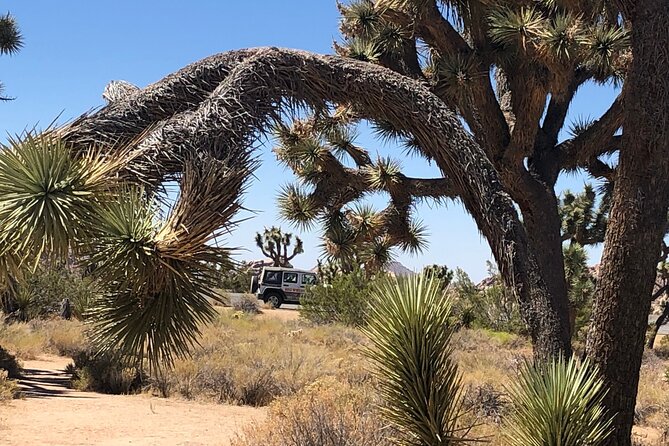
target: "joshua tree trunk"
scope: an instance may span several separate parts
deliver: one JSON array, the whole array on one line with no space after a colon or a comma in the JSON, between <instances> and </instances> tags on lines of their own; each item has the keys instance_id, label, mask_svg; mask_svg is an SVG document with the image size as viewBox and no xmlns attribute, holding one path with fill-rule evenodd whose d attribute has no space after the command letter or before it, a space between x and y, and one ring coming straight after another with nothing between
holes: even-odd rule
<instances>
[{"instance_id":1,"label":"joshua tree trunk","mask_svg":"<svg viewBox=\"0 0 669 446\"><path fill-rule=\"evenodd\" d=\"M633 63L625 85L626 91L623 142L613 196L613 202L595 299L591 330L587 344L587 354L598 366L610 389L605 401L607 408L616 413L614 434L608 444L618 446L629 446L648 316L660 249L665 227L669 197L669 25L669 2L665 0L639 0L631 12L633 40Z\"/></svg>"},{"instance_id":2,"label":"joshua tree trunk","mask_svg":"<svg viewBox=\"0 0 669 446\"><path fill-rule=\"evenodd\" d=\"M551 295L559 317L560 340L565 346L562 350L567 357L571 354L569 312L562 246L561 233L561 221L557 211L557 197L552 189L544 191L544 199L533 201L532 213L523 209L523 221L530 241L530 245L537 259L542 276Z\"/></svg>"}]
</instances>

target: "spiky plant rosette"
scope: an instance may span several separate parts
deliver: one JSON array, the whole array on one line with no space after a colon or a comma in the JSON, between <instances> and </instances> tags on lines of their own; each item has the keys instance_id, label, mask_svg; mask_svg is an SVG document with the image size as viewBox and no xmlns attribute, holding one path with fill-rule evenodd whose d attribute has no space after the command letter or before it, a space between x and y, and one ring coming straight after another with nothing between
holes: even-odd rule
<instances>
[{"instance_id":1,"label":"spiky plant rosette","mask_svg":"<svg viewBox=\"0 0 669 446\"><path fill-rule=\"evenodd\" d=\"M581 363L573 357L569 360L561 358L544 363L534 364L526 362L519 376L508 389L513 406L513 411L506 419L504 429L505 438L510 446L571 446L584 445L597 446L604 443L612 430L612 418L604 411L603 402L606 392L603 382L598 376L596 370L587 360Z\"/></svg>"},{"instance_id":2,"label":"spiky plant rosette","mask_svg":"<svg viewBox=\"0 0 669 446\"><path fill-rule=\"evenodd\" d=\"M44 253L59 259L65 259L73 248L81 245L80 241L88 238L93 230L95 216L101 204L112 195L117 184L117 174L127 161L122 154L111 157L94 150L75 156L63 141L51 133L47 132L37 135L29 133L21 138L12 138L0 149L0 222L4 239L2 244L8 249L35 266Z\"/></svg>"},{"instance_id":3,"label":"spiky plant rosette","mask_svg":"<svg viewBox=\"0 0 669 446\"><path fill-rule=\"evenodd\" d=\"M200 155L186 163L181 181L181 192L167 219L159 222L157 206L151 204L151 198L141 189L129 188L122 199L108 204L100 214L100 233L95 239L90 262L101 282L108 284L106 293L90 313L93 339L102 351L118 351L122 357L134 360L147 358L151 368L161 368L171 365L176 358L186 356L197 341L202 324L212 321L216 313L210 301L220 299L214 291L218 278L216 267L230 263L230 250L215 245L215 239L233 224L232 218L240 208L239 199L250 176L250 169L229 168L226 162Z\"/></svg>"},{"instance_id":4,"label":"spiky plant rosette","mask_svg":"<svg viewBox=\"0 0 669 446\"><path fill-rule=\"evenodd\" d=\"M460 424L463 413L461 375L453 358L451 342L452 331L448 322L451 311L451 301L444 295L439 281L424 275L405 278L388 278L375 286L370 303L368 325L362 329L371 341L371 347L365 352L374 366L379 388L385 402L381 412L402 434L397 440L400 445L451 445L466 442L469 428Z\"/></svg>"}]
</instances>

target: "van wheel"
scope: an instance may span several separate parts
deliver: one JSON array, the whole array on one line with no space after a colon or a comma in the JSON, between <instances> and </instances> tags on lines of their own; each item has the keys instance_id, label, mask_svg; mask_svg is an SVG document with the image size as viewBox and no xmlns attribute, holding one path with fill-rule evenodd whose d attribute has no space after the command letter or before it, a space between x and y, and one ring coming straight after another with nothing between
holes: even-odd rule
<instances>
[{"instance_id":1,"label":"van wheel","mask_svg":"<svg viewBox=\"0 0 669 446\"><path fill-rule=\"evenodd\" d=\"M283 302L283 298L282 297L278 292L273 291L265 294L265 302L270 304L272 308L279 309Z\"/></svg>"}]
</instances>

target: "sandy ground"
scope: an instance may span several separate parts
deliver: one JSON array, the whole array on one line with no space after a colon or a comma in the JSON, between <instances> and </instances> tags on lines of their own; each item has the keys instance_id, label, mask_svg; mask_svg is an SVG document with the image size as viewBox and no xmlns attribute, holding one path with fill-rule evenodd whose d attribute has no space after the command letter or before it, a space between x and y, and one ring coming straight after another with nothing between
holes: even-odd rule
<instances>
[{"instance_id":1,"label":"sandy ground","mask_svg":"<svg viewBox=\"0 0 669 446\"><path fill-rule=\"evenodd\" d=\"M229 441L242 426L251 421L262 421L266 411L257 408L198 403L173 399L161 399L145 395L119 396L76 391L66 388L67 378L63 370L70 361L67 357L45 356L33 361L24 361L25 378L22 382L25 397L0 407L0 445L66 445L70 446L81 445L138 445L142 446L157 445L229 445Z\"/></svg>"}]
</instances>

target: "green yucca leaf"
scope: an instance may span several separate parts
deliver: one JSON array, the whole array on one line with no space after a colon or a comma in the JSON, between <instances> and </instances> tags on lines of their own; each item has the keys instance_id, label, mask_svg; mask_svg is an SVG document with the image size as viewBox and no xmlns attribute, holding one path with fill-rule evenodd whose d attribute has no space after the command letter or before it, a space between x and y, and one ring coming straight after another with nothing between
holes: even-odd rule
<instances>
[{"instance_id":1,"label":"green yucca leaf","mask_svg":"<svg viewBox=\"0 0 669 446\"><path fill-rule=\"evenodd\" d=\"M345 35L369 38L377 34L381 21L380 16L374 5L373 1L369 0L359 0L352 2L350 5L341 7L342 13L342 27Z\"/></svg>"},{"instance_id":2,"label":"green yucca leaf","mask_svg":"<svg viewBox=\"0 0 669 446\"><path fill-rule=\"evenodd\" d=\"M606 414L602 403L606 393L603 382L597 375L596 369L586 361L581 364L573 357L568 361L562 358L539 364L526 363L517 380L508 388L513 406L513 410L506 420L504 432L509 446L597 446L603 444L612 430L612 417Z\"/></svg>"},{"instance_id":3,"label":"green yucca leaf","mask_svg":"<svg viewBox=\"0 0 669 446\"><path fill-rule=\"evenodd\" d=\"M413 220L409 222L406 238L402 239L399 245L401 249L414 255L423 251L428 246L428 231L426 226L422 222Z\"/></svg>"},{"instance_id":4,"label":"green yucca leaf","mask_svg":"<svg viewBox=\"0 0 669 446\"><path fill-rule=\"evenodd\" d=\"M626 56L629 52L631 43L629 32L624 28L617 26L609 26L601 25L592 28L585 42L586 50L585 61L585 66L592 72L595 79L600 82L605 82L612 78L615 80L619 80L623 78L625 69Z\"/></svg>"},{"instance_id":5,"label":"green yucca leaf","mask_svg":"<svg viewBox=\"0 0 669 446\"><path fill-rule=\"evenodd\" d=\"M313 198L305 190L294 184L289 184L282 188L277 199L278 203L280 216L285 219L294 224L301 229L308 229L314 226L320 210L315 205Z\"/></svg>"},{"instance_id":6,"label":"green yucca leaf","mask_svg":"<svg viewBox=\"0 0 669 446\"><path fill-rule=\"evenodd\" d=\"M71 249L90 236L94 224L93 219L101 203L110 197L117 182L117 174L125 162L121 156L112 158L93 152L76 157L65 144L51 133L44 133L39 135L28 134L20 139L10 139L9 143L0 150L0 222L4 233L9 235L7 241L14 249L35 264L45 252L54 257L61 259L66 258Z\"/></svg>"},{"instance_id":7,"label":"green yucca leaf","mask_svg":"<svg viewBox=\"0 0 669 446\"><path fill-rule=\"evenodd\" d=\"M108 286L105 294L91 311L89 316L95 341L103 352L118 349L125 358L133 359L147 357L151 366L157 368L171 365L175 358L185 356L197 341L201 325L212 320L216 314L210 301L220 299L214 290L219 280L218 267L230 265L230 250L213 245L215 238L221 229L227 230L233 223L231 219L240 207L238 200L245 187L251 168L230 167L225 162L204 155L185 161L180 194L167 219L163 223L157 219L158 212L150 197L140 188L127 188L118 201L106 203L99 215L98 232L92 243L92 254L89 260L97 277Z\"/></svg>"},{"instance_id":8,"label":"green yucca leaf","mask_svg":"<svg viewBox=\"0 0 669 446\"><path fill-rule=\"evenodd\" d=\"M558 13L550 20L546 21L545 29L541 33L541 40L540 51L548 58L552 60L556 58L558 61L574 59L580 55L582 45L585 41L585 34L581 20L576 16L570 13Z\"/></svg>"},{"instance_id":9,"label":"green yucca leaf","mask_svg":"<svg viewBox=\"0 0 669 446\"><path fill-rule=\"evenodd\" d=\"M518 51L525 52L542 34L544 30L544 18L540 11L532 7L522 7L517 10L504 7L493 10L489 17L489 34L493 41L500 45Z\"/></svg>"},{"instance_id":10,"label":"green yucca leaf","mask_svg":"<svg viewBox=\"0 0 669 446\"><path fill-rule=\"evenodd\" d=\"M472 82L482 76L487 76L487 72L481 72L478 68L475 58L459 55L450 58L442 57L435 59L437 79L437 90L440 94L444 94L451 98L456 102L468 100L471 90Z\"/></svg>"},{"instance_id":11,"label":"green yucca leaf","mask_svg":"<svg viewBox=\"0 0 669 446\"><path fill-rule=\"evenodd\" d=\"M352 227L358 234L364 238L369 239L373 238L382 228L382 215L378 212L374 210L373 205L356 203L351 210L347 213L347 217Z\"/></svg>"},{"instance_id":12,"label":"green yucca leaf","mask_svg":"<svg viewBox=\"0 0 669 446\"><path fill-rule=\"evenodd\" d=\"M392 55L396 55L401 54L408 35L402 28L392 23L388 23L381 28L375 38L379 49L385 54Z\"/></svg>"},{"instance_id":13,"label":"green yucca leaf","mask_svg":"<svg viewBox=\"0 0 669 446\"><path fill-rule=\"evenodd\" d=\"M398 185L400 181L401 174L401 163L388 157L382 157L377 160L376 165L365 166L363 170L367 177L370 187L375 190L389 190Z\"/></svg>"},{"instance_id":14,"label":"green yucca leaf","mask_svg":"<svg viewBox=\"0 0 669 446\"><path fill-rule=\"evenodd\" d=\"M379 389L385 401L382 413L401 433L397 441L404 445L451 445L465 443L469 428L459 425L463 413L461 375L452 357L451 337L452 331L448 323L451 312L451 301L443 293L440 282L424 275L407 278L389 278L375 285L370 302L368 324L363 330L372 343L366 353L374 366L379 383Z\"/></svg>"},{"instance_id":15,"label":"green yucca leaf","mask_svg":"<svg viewBox=\"0 0 669 446\"><path fill-rule=\"evenodd\" d=\"M383 54L383 49L377 40L370 40L354 37L346 41L346 55L350 58L366 62L377 63Z\"/></svg>"},{"instance_id":16,"label":"green yucca leaf","mask_svg":"<svg viewBox=\"0 0 669 446\"><path fill-rule=\"evenodd\" d=\"M375 237L371 242L367 243L362 253L362 260L365 266L365 270L374 273L382 270L382 269L396 258L393 251L393 245L389 237L384 236L382 237Z\"/></svg>"}]
</instances>

